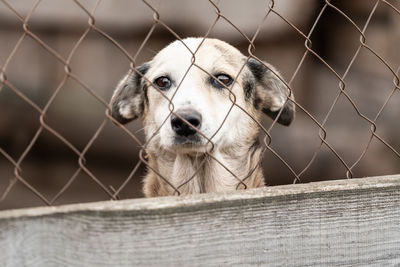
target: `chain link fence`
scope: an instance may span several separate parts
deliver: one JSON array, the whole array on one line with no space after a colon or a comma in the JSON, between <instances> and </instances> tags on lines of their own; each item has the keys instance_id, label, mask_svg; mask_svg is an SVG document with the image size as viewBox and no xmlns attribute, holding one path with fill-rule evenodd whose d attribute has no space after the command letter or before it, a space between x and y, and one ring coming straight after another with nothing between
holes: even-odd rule
<instances>
[{"instance_id":1,"label":"chain link fence","mask_svg":"<svg viewBox=\"0 0 400 267\"><path fill-rule=\"evenodd\" d=\"M109 103L115 84L129 66L134 72L143 61L148 60L162 47L174 39L181 40L193 33L182 30L182 25L170 25L159 8L167 3L144 1L135 2L146 14L147 18L136 35L134 49L126 37L130 35L130 27L139 27L134 24L123 28L117 21L113 27L107 26L97 14L100 8L106 9L110 3L99 0L95 3L74 0L71 14L77 12L88 20L85 26L75 25L75 21L65 21L51 18L61 25L53 25L45 20L41 29L35 22L40 19L39 11L46 8L48 2L40 0L27 3L1 0L1 9L8 19L2 18L2 34L13 32L8 45L1 46L0 71L0 199L1 209L42 205L51 205L87 201L139 197L141 188L140 180L145 169L153 171L171 186L175 195L192 179L196 179L196 172L189 176L183 184L172 184L169 177L148 166L146 148L151 140L144 140L139 122L125 126L118 123L111 117ZM260 163L264 168L266 183L270 185L386 174L400 172L399 105L399 58L396 51L400 41L400 19L399 2L380 0L359 4L350 4L343 1L310 1L295 12L299 18L304 12L308 17L300 22L284 8L279 8L280 1L257 2L255 9L262 10L263 16L252 19L258 22L245 31L230 15L222 1L208 1L201 2L202 11L194 10L184 16L189 19L197 13L207 12L206 31L195 31L198 36L228 39L218 27L223 24L239 41L234 41L249 59L266 60L277 59L277 68L284 71L282 79L296 99L288 98L296 107L297 116L292 126L286 128L266 119L259 123L264 157ZM48 61L52 62L45 75L40 76L35 87L25 82L36 68L30 67L20 71L18 64L29 65L31 56L38 56L38 69ZM93 38L102 45L106 60L97 63L99 55L95 53L83 61L78 60L89 53ZM246 188L246 177L240 177L207 151L211 160L216 161L237 179L238 184ZM55 35L71 35L67 45L63 46L48 38ZM271 33L271 39L266 38L265 27L273 30L280 27L286 29L282 35ZM109 90L99 90L96 84L104 75L108 80ZM40 47L40 54L35 55L36 51L23 48L29 43ZM107 58L114 63L119 60L121 66L107 65ZM265 46L274 53L259 53ZM194 60L190 68L202 68ZM152 39L162 40L156 45L151 45ZM66 23L72 23L67 30L61 27ZM209 142L214 145L212 138L207 136ZM232 105L241 108L231 99ZM115 67L115 77L110 74ZM292 36L285 42L285 35ZM270 21L278 21L279 27ZM233 99L234 93L227 87ZM169 116L175 114L173 108Z\"/></svg>"}]
</instances>

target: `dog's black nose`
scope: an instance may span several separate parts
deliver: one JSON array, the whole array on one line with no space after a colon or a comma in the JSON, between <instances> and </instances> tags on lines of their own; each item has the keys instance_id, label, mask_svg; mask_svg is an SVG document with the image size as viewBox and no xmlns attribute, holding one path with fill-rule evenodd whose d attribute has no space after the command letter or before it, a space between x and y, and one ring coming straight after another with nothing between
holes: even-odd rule
<instances>
[{"instance_id":1,"label":"dog's black nose","mask_svg":"<svg viewBox=\"0 0 400 267\"><path fill-rule=\"evenodd\" d=\"M185 136L185 137L196 134L197 132L194 128L200 129L201 125L201 119L202 121L201 114L195 110L189 109L179 111L175 112L175 113L184 119L192 125L187 124L184 120L173 114L171 117L171 126L173 130L177 135L181 136Z\"/></svg>"}]
</instances>

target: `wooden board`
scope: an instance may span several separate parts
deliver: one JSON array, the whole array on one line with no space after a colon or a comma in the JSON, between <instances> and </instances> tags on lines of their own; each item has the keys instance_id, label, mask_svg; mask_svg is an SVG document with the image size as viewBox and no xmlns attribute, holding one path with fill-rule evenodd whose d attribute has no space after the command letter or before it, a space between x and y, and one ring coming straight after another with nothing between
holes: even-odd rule
<instances>
[{"instance_id":1,"label":"wooden board","mask_svg":"<svg viewBox=\"0 0 400 267\"><path fill-rule=\"evenodd\" d=\"M224 194L206 194L184 197L172 197L103 202L63 206L4 211L0 212L0 266L286 266L394 266L400 264L400 175L272 187Z\"/></svg>"}]
</instances>

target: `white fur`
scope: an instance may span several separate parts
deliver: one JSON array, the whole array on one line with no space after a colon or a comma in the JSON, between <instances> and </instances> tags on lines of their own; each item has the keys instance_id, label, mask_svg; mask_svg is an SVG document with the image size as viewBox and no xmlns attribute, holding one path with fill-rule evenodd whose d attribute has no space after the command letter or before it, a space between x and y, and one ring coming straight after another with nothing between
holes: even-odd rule
<instances>
[{"instance_id":1,"label":"white fur","mask_svg":"<svg viewBox=\"0 0 400 267\"><path fill-rule=\"evenodd\" d=\"M247 125L251 119L247 115L243 116L242 111L236 107L232 108L233 103L229 98L229 94L227 90L223 89L219 91L206 84L209 75L194 65L187 71L191 64L193 56L190 52L181 42L177 41L168 46L157 54L150 64L158 67L150 69L146 76L150 81L160 76L168 74L173 81L173 86L167 91L163 93L172 100L174 111L178 111L185 108L192 108L196 110L201 114L203 119L200 131L204 134L203 142L206 143L208 138L217 145L229 144L238 138L239 127L242 125ZM196 63L202 68L214 75L211 68L215 68L215 64L221 64L219 71L229 74L233 78L238 74L236 69L231 68L229 65L223 65L223 61L218 59L222 55L216 50L211 50L207 57L201 57L196 55ZM155 131L166 120L170 113L170 103L165 99L160 105L154 106L154 127L148 128L149 131ZM174 145L173 141L175 134L172 130L169 117L166 123L164 123L160 130L160 144L162 148L167 149ZM189 38L185 39L185 43L193 53L196 50L202 39ZM243 90L240 85L236 83L232 90L239 92ZM242 106L244 105L243 98L237 98L236 103ZM217 133L217 131L228 114L228 118ZM160 94L154 90L150 89L154 94ZM244 131L243 134L248 135ZM239 93L236 95L243 95Z\"/></svg>"}]
</instances>

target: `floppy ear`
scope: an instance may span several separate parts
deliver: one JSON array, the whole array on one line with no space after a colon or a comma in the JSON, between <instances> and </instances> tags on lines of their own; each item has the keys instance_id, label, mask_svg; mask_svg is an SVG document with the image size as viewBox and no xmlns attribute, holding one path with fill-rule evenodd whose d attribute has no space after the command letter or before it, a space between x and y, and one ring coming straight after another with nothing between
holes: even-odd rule
<instances>
[{"instance_id":1,"label":"floppy ear","mask_svg":"<svg viewBox=\"0 0 400 267\"><path fill-rule=\"evenodd\" d=\"M150 66L146 63L136 68L139 73L132 70L129 71L125 76L119 83L114 91L111 101L111 107L112 111L111 113L112 117L118 121L119 123L124 124L139 117L143 114L144 106L144 98L145 96L144 87L142 83L142 76L146 73ZM138 74L141 73L142 75Z\"/></svg>"},{"instance_id":2,"label":"floppy ear","mask_svg":"<svg viewBox=\"0 0 400 267\"><path fill-rule=\"evenodd\" d=\"M253 74L256 81L256 86L254 104L256 108L261 110L274 120L282 108L282 111L277 121L280 124L287 126L293 121L295 112L295 107L292 101L286 101L289 95L289 90L285 84L278 78L279 72L274 67L266 63L262 63L255 59L251 58L248 62L247 65ZM290 98L294 100L293 93Z\"/></svg>"}]
</instances>

